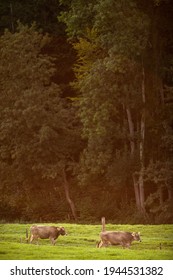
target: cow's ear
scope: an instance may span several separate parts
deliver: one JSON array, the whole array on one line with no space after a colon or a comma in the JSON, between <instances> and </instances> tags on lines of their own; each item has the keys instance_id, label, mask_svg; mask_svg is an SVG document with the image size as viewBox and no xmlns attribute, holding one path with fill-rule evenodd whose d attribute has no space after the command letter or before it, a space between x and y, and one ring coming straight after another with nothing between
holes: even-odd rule
<instances>
[{"instance_id":1,"label":"cow's ear","mask_svg":"<svg viewBox=\"0 0 173 280\"><path fill-rule=\"evenodd\" d=\"M134 233L133 231L132 236L135 236L135 232Z\"/></svg>"}]
</instances>

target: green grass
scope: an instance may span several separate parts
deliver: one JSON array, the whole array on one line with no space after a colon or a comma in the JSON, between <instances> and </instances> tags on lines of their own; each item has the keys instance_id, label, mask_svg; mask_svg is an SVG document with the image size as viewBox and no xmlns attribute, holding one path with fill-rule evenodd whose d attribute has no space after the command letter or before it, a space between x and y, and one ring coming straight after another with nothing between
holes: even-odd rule
<instances>
[{"instance_id":1,"label":"green grass","mask_svg":"<svg viewBox=\"0 0 173 280\"><path fill-rule=\"evenodd\" d=\"M142 260L140 259L149 260L173 260L173 225L115 225L107 224L105 229L110 230L140 231L142 242L133 242L130 249L124 249L120 246L110 246L106 248L96 248L96 244L99 239L99 233L102 225L61 224L60 225L65 227L65 228L69 235L59 237L55 246L51 245L49 240L39 240L39 245L31 244L26 244L25 237L26 228L30 228L31 224L0 224L0 260L42 260L40 259L48 260L115 260L113 259L121 260L128 260L133 259ZM161 244L161 250L160 247L160 242Z\"/></svg>"}]
</instances>

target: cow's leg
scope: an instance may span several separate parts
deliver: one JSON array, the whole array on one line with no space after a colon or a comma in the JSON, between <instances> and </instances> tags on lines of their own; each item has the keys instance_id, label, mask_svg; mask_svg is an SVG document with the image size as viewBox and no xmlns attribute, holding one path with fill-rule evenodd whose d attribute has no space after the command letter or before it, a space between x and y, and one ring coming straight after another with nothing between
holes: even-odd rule
<instances>
[{"instance_id":1,"label":"cow's leg","mask_svg":"<svg viewBox=\"0 0 173 280\"><path fill-rule=\"evenodd\" d=\"M120 242L120 246L121 244L124 250L126 246L126 244L124 242Z\"/></svg>"},{"instance_id":2,"label":"cow's leg","mask_svg":"<svg viewBox=\"0 0 173 280\"><path fill-rule=\"evenodd\" d=\"M104 245L103 244L102 240L100 240L97 245L98 248L100 248Z\"/></svg>"},{"instance_id":3,"label":"cow's leg","mask_svg":"<svg viewBox=\"0 0 173 280\"><path fill-rule=\"evenodd\" d=\"M103 247L107 247L110 243L108 241L102 240L101 240L98 245L99 248Z\"/></svg>"},{"instance_id":4,"label":"cow's leg","mask_svg":"<svg viewBox=\"0 0 173 280\"><path fill-rule=\"evenodd\" d=\"M127 248L129 249L130 245L129 243L123 242L122 245L124 249Z\"/></svg>"},{"instance_id":5,"label":"cow's leg","mask_svg":"<svg viewBox=\"0 0 173 280\"><path fill-rule=\"evenodd\" d=\"M53 237L48 238L50 239L52 245L55 245L56 241Z\"/></svg>"},{"instance_id":6,"label":"cow's leg","mask_svg":"<svg viewBox=\"0 0 173 280\"><path fill-rule=\"evenodd\" d=\"M31 244L33 240L36 240L36 244L39 245L38 240L38 236L33 236L35 235L31 234L30 241Z\"/></svg>"},{"instance_id":7,"label":"cow's leg","mask_svg":"<svg viewBox=\"0 0 173 280\"><path fill-rule=\"evenodd\" d=\"M112 244L108 241L107 240L104 244L105 247L107 247Z\"/></svg>"},{"instance_id":8,"label":"cow's leg","mask_svg":"<svg viewBox=\"0 0 173 280\"><path fill-rule=\"evenodd\" d=\"M31 244L34 238L32 234L31 233L30 242Z\"/></svg>"},{"instance_id":9,"label":"cow's leg","mask_svg":"<svg viewBox=\"0 0 173 280\"><path fill-rule=\"evenodd\" d=\"M126 248L130 249L128 248L130 248L130 243L126 243Z\"/></svg>"}]
</instances>

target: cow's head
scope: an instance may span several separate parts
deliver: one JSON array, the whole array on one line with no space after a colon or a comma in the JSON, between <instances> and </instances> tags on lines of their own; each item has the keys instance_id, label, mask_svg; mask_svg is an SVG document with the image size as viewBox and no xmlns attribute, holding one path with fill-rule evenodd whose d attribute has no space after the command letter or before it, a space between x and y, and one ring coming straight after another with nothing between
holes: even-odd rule
<instances>
[{"instance_id":1,"label":"cow's head","mask_svg":"<svg viewBox=\"0 0 173 280\"><path fill-rule=\"evenodd\" d=\"M137 233L133 232L132 235L134 240L141 242L140 233L140 232Z\"/></svg>"},{"instance_id":2,"label":"cow's head","mask_svg":"<svg viewBox=\"0 0 173 280\"><path fill-rule=\"evenodd\" d=\"M63 235L67 235L67 234L64 227L59 227L61 228L58 228L60 234Z\"/></svg>"}]
</instances>

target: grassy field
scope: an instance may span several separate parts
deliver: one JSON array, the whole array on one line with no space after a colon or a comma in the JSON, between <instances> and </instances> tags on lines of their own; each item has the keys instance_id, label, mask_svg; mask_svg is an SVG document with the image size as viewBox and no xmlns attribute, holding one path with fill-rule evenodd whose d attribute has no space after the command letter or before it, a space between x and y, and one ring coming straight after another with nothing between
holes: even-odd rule
<instances>
[{"instance_id":1,"label":"grassy field","mask_svg":"<svg viewBox=\"0 0 173 280\"><path fill-rule=\"evenodd\" d=\"M65 228L69 235L59 237L55 246L51 245L49 240L40 240L39 245L31 244L26 244L25 237L26 228L30 228L31 224L0 224L0 259L3 260L60 260L125 260L135 259L140 260L142 259L147 260L173 260L173 225L116 225L106 224L107 231L108 230L140 231L142 242L133 242L130 249L124 249L120 246L110 246L106 248L96 248L96 244L99 239L99 233L102 225L64 224L59 224Z\"/></svg>"}]
</instances>

